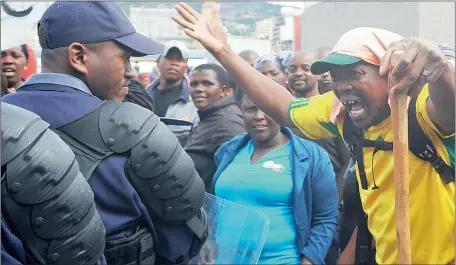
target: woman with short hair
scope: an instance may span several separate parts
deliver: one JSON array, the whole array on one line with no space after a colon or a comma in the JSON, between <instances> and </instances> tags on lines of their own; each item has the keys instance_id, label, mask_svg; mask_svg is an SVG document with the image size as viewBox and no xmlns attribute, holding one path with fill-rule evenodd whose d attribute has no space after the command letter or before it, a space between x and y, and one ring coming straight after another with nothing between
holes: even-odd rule
<instances>
[{"instance_id":1,"label":"woman with short hair","mask_svg":"<svg viewBox=\"0 0 456 265\"><path fill-rule=\"evenodd\" d=\"M235 88L231 87L227 72L221 66L214 64L203 64L196 67L191 73L190 90L190 94L193 102L197 109L200 120L199 124L193 129L186 144L185 149L192 159L199 174L205 183L207 192L212 193L211 186L213 174L216 170L214 159L214 154L218 147L235 136L245 132L242 120L242 115L239 109L236 105L232 93Z\"/></svg>"},{"instance_id":2,"label":"woman with short hair","mask_svg":"<svg viewBox=\"0 0 456 265\"><path fill-rule=\"evenodd\" d=\"M235 99L242 112L245 129L248 133L236 137L219 148L215 155L217 170L214 176L213 187L215 195L254 209L266 215L269 220L269 230L265 244L259 260L259 264L324 264L324 259L329 248L336 228L336 218L338 214L338 199L333 168L326 152L315 143L302 139L293 134L288 128L282 127L270 117L263 113L239 88L235 93Z\"/></svg>"}]
</instances>

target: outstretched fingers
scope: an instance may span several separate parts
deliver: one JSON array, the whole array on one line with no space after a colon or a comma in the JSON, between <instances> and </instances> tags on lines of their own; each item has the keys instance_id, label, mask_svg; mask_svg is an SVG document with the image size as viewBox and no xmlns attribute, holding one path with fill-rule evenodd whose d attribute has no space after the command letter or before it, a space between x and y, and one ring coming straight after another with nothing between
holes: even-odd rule
<instances>
[{"instance_id":1,"label":"outstretched fingers","mask_svg":"<svg viewBox=\"0 0 456 265\"><path fill-rule=\"evenodd\" d=\"M198 19L187 10L183 7L183 4L174 5L176 10L180 15L183 19L192 24L196 24L198 21Z\"/></svg>"},{"instance_id":2,"label":"outstretched fingers","mask_svg":"<svg viewBox=\"0 0 456 265\"><path fill-rule=\"evenodd\" d=\"M217 4L212 10L212 20L216 22L219 22L220 20L220 4Z\"/></svg>"},{"instance_id":3,"label":"outstretched fingers","mask_svg":"<svg viewBox=\"0 0 456 265\"><path fill-rule=\"evenodd\" d=\"M192 31L193 31L195 27L194 24L191 23L187 21L181 17L177 16L172 16L172 19L181 26Z\"/></svg>"},{"instance_id":4,"label":"outstretched fingers","mask_svg":"<svg viewBox=\"0 0 456 265\"><path fill-rule=\"evenodd\" d=\"M201 15L190 6L187 4L183 2L182 3L181 1L180 6L196 19L196 21L200 20L201 19Z\"/></svg>"},{"instance_id":5,"label":"outstretched fingers","mask_svg":"<svg viewBox=\"0 0 456 265\"><path fill-rule=\"evenodd\" d=\"M188 36L194 39L199 40L199 38L196 32L189 29L184 29L184 33Z\"/></svg>"}]
</instances>

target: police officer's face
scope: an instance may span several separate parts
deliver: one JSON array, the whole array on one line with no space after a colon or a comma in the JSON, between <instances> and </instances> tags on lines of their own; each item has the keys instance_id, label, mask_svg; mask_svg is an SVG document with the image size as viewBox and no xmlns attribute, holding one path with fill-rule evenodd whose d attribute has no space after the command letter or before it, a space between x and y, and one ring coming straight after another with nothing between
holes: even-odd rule
<instances>
[{"instance_id":1,"label":"police officer's face","mask_svg":"<svg viewBox=\"0 0 456 265\"><path fill-rule=\"evenodd\" d=\"M128 92L128 71L126 71L130 63L130 53L122 49L113 41L108 41L99 44L97 48L89 50L86 59L84 73L86 81L93 94L101 99L105 99L117 101L122 101Z\"/></svg>"}]
</instances>

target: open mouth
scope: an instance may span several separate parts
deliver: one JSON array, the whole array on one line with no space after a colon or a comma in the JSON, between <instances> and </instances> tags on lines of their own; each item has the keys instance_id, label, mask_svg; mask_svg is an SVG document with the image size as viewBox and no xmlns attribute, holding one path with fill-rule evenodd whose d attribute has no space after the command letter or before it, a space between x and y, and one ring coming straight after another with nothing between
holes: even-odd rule
<instances>
[{"instance_id":1,"label":"open mouth","mask_svg":"<svg viewBox=\"0 0 456 265\"><path fill-rule=\"evenodd\" d=\"M2 70L5 76L7 77L11 77L15 76L16 72L14 69L10 68L5 68Z\"/></svg>"},{"instance_id":2,"label":"open mouth","mask_svg":"<svg viewBox=\"0 0 456 265\"><path fill-rule=\"evenodd\" d=\"M264 124L259 124L261 125L256 125L255 124L254 129L259 130L263 130L267 129L268 126Z\"/></svg>"},{"instance_id":3,"label":"open mouth","mask_svg":"<svg viewBox=\"0 0 456 265\"><path fill-rule=\"evenodd\" d=\"M200 96L196 97L194 97L193 100L196 101L202 101L206 99L206 97Z\"/></svg>"},{"instance_id":4,"label":"open mouth","mask_svg":"<svg viewBox=\"0 0 456 265\"><path fill-rule=\"evenodd\" d=\"M306 80L301 79L299 80L295 80L292 82L296 85L304 85L306 82Z\"/></svg>"},{"instance_id":5,"label":"open mouth","mask_svg":"<svg viewBox=\"0 0 456 265\"><path fill-rule=\"evenodd\" d=\"M320 79L320 83L327 84L331 83L331 80L327 79Z\"/></svg>"},{"instance_id":6,"label":"open mouth","mask_svg":"<svg viewBox=\"0 0 456 265\"><path fill-rule=\"evenodd\" d=\"M350 117L353 119L359 119L364 114L366 107L366 106L362 100L360 99L345 99L347 100L342 100L343 105L348 109Z\"/></svg>"}]
</instances>

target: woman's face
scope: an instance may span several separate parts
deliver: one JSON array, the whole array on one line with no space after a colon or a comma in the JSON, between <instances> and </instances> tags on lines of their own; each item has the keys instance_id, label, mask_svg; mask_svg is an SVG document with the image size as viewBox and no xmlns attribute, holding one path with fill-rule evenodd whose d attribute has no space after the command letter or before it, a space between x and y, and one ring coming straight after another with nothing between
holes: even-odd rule
<instances>
[{"instance_id":1,"label":"woman's face","mask_svg":"<svg viewBox=\"0 0 456 265\"><path fill-rule=\"evenodd\" d=\"M269 61L263 61L257 68L257 70L266 76L278 83L284 87L286 87L286 83L287 77L285 73L281 68L280 65L275 62Z\"/></svg>"},{"instance_id":2,"label":"woman's face","mask_svg":"<svg viewBox=\"0 0 456 265\"><path fill-rule=\"evenodd\" d=\"M1 52L1 69L6 77L7 81L8 88L13 88L11 87L17 88L21 84L22 80L21 78L23 73L26 68L27 62L25 55L23 52L21 47L17 47L2 51Z\"/></svg>"},{"instance_id":3,"label":"woman's face","mask_svg":"<svg viewBox=\"0 0 456 265\"><path fill-rule=\"evenodd\" d=\"M243 118L246 131L252 139L255 144L264 144L270 141L279 134L280 130L280 125L262 111L252 102L248 96L244 95L240 108L243 114Z\"/></svg>"},{"instance_id":4,"label":"woman's face","mask_svg":"<svg viewBox=\"0 0 456 265\"><path fill-rule=\"evenodd\" d=\"M192 98L194 104L197 109L203 109L214 103L218 101L225 96L230 94L229 93L226 88L222 87L222 86L218 81L216 72L212 70L208 69L193 71L191 75L190 90L190 94Z\"/></svg>"}]
</instances>

